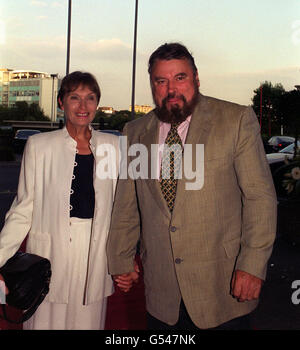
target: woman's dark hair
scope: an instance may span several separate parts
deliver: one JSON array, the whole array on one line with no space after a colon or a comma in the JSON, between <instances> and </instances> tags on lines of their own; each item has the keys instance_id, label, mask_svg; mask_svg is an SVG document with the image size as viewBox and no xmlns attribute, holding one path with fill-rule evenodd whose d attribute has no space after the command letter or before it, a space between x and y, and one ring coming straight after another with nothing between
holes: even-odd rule
<instances>
[{"instance_id":1,"label":"woman's dark hair","mask_svg":"<svg viewBox=\"0 0 300 350\"><path fill-rule=\"evenodd\" d=\"M152 69L154 64L157 60L162 60L183 59L187 59L190 63L193 69L195 75L197 72L197 68L195 64L193 56L189 52L186 47L179 43L166 43L162 45L152 53L149 59L148 67L148 71L151 76Z\"/></svg>"},{"instance_id":2,"label":"woman's dark hair","mask_svg":"<svg viewBox=\"0 0 300 350\"><path fill-rule=\"evenodd\" d=\"M59 101L60 99L63 103L64 96L68 93L73 91L77 89L79 85L82 85L87 87L96 94L97 98L97 102L99 103L101 95L101 92L98 84L96 79L92 74L87 72L76 71L67 75L63 78L57 98L58 104L60 107Z\"/></svg>"}]
</instances>

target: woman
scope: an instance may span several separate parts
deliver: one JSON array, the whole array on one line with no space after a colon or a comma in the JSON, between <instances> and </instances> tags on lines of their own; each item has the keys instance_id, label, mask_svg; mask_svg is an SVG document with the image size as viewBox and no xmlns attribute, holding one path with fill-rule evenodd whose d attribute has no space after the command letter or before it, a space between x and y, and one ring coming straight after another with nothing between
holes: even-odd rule
<instances>
[{"instance_id":1,"label":"woman","mask_svg":"<svg viewBox=\"0 0 300 350\"><path fill-rule=\"evenodd\" d=\"M49 293L34 315L24 324L23 329L104 329L107 297L113 292L112 278L108 275L105 248L111 213L118 169L118 137L93 130L90 125L94 118L100 98L100 89L94 77L90 73L74 72L63 78L58 97L58 102L66 117L66 125L63 129L35 135L28 139L22 162L17 195L6 217L6 221L0 236L0 265L1 267L17 250L28 233L26 251L48 258L51 262L52 274ZM97 166L105 161L109 165L106 174L100 173L104 167Z\"/></svg>"}]
</instances>

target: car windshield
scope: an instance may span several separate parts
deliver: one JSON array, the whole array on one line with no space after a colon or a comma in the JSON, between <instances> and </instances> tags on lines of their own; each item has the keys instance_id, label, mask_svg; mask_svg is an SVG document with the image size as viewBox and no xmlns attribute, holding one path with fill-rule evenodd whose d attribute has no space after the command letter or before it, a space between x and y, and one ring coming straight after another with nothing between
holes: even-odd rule
<instances>
[{"instance_id":1,"label":"car windshield","mask_svg":"<svg viewBox=\"0 0 300 350\"><path fill-rule=\"evenodd\" d=\"M99 130L104 133L109 133L119 136L121 136L121 133L117 130Z\"/></svg>"},{"instance_id":2,"label":"car windshield","mask_svg":"<svg viewBox=\"0 0 300 350\"><path fill-rule=\"evenodd\" d=\"M280 142L293 142L295 139L292 137L288 137L282 136L284 137L279 137L278 140Z\"/></svg>"},{"instance_id":3,"label":"car windshield","mask_svg":"<svg viewBox=\"0 0 300 350\"><path fill-rule=\"evenodd\" d=\"M17 137L22 138L28 138L28 137L37 133L40 133L40 131L36 130L19 130L16 135Z\"/></svg>"},{"instance_id":4,"label":"car windshield","mask_svg":"<svg viewBox=\"0 0 300 350\"><path fill-rule=\"evenodd\" d=\"M279 153L288 153L293 154L294 152L294 143L293 143L288 146L279 151ZM300 146L300 141L297 141L297 145L299 149Z\"/></svg>"}]
</instances>

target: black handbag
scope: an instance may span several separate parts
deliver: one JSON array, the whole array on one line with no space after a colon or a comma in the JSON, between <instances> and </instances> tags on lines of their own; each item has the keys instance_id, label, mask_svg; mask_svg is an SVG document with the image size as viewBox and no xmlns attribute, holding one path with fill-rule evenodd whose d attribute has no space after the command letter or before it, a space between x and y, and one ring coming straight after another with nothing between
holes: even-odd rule
<instances>
[{"instance_id":1,"label":"black handbag","mask_svg":"<svg viewBox=\"0 0 300 350\"><path fill-rule=\"evenodd\" d=\"M3 318L9 322L19 324L29 319L34 313L49 291L49 286L51 275L51 265L48 259L36 255L18 251L13 257L8 260L4 266L0 268L0 273L3 277L9 292L6 296L6 305L2 304ZM7 315L7 305L14 307L23 311L22 317L18 320L12 319Z\"/></svg>"}]
</instances>

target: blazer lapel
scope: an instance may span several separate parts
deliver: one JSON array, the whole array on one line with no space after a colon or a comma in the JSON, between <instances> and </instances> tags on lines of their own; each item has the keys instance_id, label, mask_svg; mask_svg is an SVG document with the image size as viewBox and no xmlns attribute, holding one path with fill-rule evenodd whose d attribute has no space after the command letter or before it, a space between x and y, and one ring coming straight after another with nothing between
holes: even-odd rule
<instances>
[{"instance_id":1,"label":"blazer lapel","mask_svg":"<svg viewBox=\"0 0 300 350\"><path fill-rule=\"evenodd\" d=\"M171 214L167 205L166 201L163 196L161 190L159 181L156 178L156 165L158 165L158 160L157 158L158 154L158 150L154 145L159 145L159 120L154 113L151 120L146 127L145 132L140 135L140 143L146 146L148 151L148 177L144 180L149 187L152 194L160 208L163 214L170 218ZM150 172L152 168L152 173Z\"/></svg>"},{"instance_id":2,"label":"blazer lapel","mask_svg":"<svg viewBox=\"0 0 300 350\"><path fill-rule=\"evenodd\" d=\"M213 124L213 120L211 110L209 107L209 103L203 95L199 94L199 101L192 116L191 121L186 139L185 145L191 145L192 155L192 168L193 172L199 164L197 164L196 153L196 145L204 144L204 150L206 145L211 128ZM187 183L191 183L196 180L186 178L184 169L185 155L184 151L182 162L182 179L178 179L176 198L173 213L174 214L179 210L183 203L186 197L187 191L186 187Z\"/></svg>"}]
</instances>

